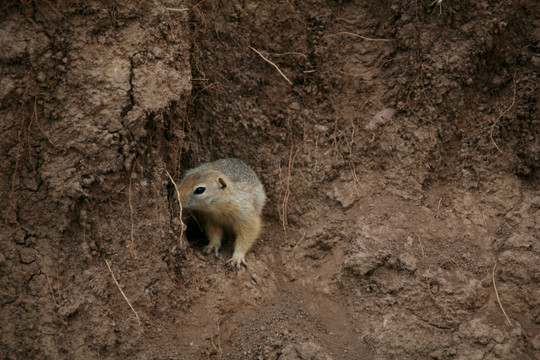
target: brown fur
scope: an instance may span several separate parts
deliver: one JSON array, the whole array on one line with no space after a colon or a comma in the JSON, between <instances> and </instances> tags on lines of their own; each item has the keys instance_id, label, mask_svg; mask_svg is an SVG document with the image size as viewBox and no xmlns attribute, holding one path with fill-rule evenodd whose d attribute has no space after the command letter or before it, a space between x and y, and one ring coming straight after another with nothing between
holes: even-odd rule
<instances>
[{"instance_id":1,"label":"brown fur","mask_svg":"<svg viewBox=\"0 0 540 360\"><path fill-rule=\"evenodd\" d=\"M239 159L223 159L210 163L204 164L187 172L180 186L179 193L183 208L189 211L195 211L200 214L209 243L203 250L206 254L212 252L217 256L220 249L224 231L230 230L236 234L234 252L227 264L230 267L240 268L242 264L246 265L245 256L260 235L262 224L261 215L266 197L261 183L253 171ZM203 193L197 194L197 188L204 188Z\"/></svg>"}]
</instances>

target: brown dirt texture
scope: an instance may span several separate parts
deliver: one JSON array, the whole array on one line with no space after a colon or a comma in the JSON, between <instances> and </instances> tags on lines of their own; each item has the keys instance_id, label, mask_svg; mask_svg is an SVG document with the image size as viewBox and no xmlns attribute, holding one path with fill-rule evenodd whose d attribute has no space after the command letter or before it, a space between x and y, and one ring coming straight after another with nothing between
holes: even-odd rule
<instances>
[{"instance_id":1,"label":"brown dirt texture","mask_svg":"<svg viewBox=\"0 0 540 360\"><path fill-rule=\"evenodd\" d=\"M301 1L127 0L16 0L0 2L0 358L11 359L540 359L540 3L535 0ZM224 157L240 157L258 173L268 194L262 235L247 257L248 267L234 273L222 267L232 252L232 237L217 258L200 254L206 240L196 223L190 222L184 237L174 185L187 168Z\"/></svg>"}]
</instances>

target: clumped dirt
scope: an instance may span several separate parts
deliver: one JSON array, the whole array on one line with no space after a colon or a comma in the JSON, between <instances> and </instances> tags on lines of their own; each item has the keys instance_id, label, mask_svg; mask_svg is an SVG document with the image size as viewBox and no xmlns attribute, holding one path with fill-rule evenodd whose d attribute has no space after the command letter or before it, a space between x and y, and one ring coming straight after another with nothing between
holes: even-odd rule
<instances>
[{"instance_id":1,"label":"clumped dirt","mask_svg":"<svg viewBox=\"0 0 540 360\"><path fill-rule=\"evenodd\" d=\"M0 203L0 352L5 359L172 359L540 359L540 134L539 83L540 65L540 6L537 1L256 1L43 1L2 2L0 24ZM249 267L235 274L222 268L231 251L230 242L218 259L199 253L206 240L193 223L183 240L173 184L186 169L201 162L234 156L244 159L259 174L268 194L263 235L247 258Z\"/></svg>"}]
</instances>

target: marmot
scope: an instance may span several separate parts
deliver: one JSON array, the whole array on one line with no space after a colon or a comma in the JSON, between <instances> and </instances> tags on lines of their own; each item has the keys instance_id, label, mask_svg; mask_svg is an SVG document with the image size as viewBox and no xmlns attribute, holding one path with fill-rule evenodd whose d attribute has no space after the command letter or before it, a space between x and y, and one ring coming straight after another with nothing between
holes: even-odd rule
<instances>
[{"instance_id":1,"label":"marmot","mask_svg":"<svg viewBox=\"0 0 540 360\"><path fill-rule=\"evenodd\" d=\"M224 230L231 230L236 234L233 256L224 264L230 268L239 269L242 264L246 267L245 255L259 236L262 224L261 219L262 211L266 198L263 186L254 171L240 159L229 158L206 163L187 171L181 180L179 193L183 209L196 212L200 215L209 243L202 251L207 254L213 251L217 258L220 247Z\"/></svg>"}]
</instances>

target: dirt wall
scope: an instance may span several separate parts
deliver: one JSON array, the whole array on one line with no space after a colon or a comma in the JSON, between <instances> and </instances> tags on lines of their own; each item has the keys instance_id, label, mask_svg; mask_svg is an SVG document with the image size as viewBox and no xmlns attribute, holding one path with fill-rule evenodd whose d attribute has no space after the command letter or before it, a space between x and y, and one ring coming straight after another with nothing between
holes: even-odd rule
<instances>
[{"instance_id":1,"label":"dirt wall","mask_svg":"<svg viewBox=\"0 0 540 360\"><path fill-rule=\"evenodd\" d=\"M540 132L538 96L540 61L540 8L536 1L405 2L335 1L188 1L21 1L1 4L0 31L0 202L0 352L4 358L267 359L540 359L540 190ZM265 231L247 257L248 268L228 273L222 266L232 251L231 238L218 259L200 254L206 240L193 225L182 239L173 182L188 168L202 162L232 156L242 158L260 175L269 199L264 211Z\"/></svg>"}]
</instances>

